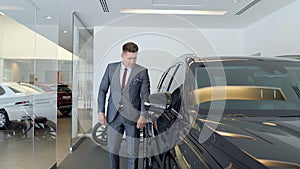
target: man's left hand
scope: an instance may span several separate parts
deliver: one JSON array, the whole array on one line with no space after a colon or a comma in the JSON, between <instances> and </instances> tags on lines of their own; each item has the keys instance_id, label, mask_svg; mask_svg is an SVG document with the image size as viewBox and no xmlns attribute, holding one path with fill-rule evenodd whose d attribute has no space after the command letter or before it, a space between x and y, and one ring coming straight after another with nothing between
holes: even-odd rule
<instances>
[{"instance_id":1,"label":"man's left hand","mask_svg":"<svg viewBox=\"0 0 300 169\"><path fill-rule=\"evenodd\" d=\"M140 129L144 128L147 122L145 117L144 116L140 116L140 117L137 122L137 126L135 126L139 129Z\"/></svg>"}]
</instances>

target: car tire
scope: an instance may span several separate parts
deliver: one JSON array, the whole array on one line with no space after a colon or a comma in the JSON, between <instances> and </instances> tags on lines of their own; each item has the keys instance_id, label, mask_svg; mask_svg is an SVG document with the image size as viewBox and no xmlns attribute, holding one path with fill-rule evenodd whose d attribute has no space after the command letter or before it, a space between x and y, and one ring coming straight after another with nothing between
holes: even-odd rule
<instances>
[{"instance_id":1,"label":"car tire","mask_svg":"<svg viewBox=\"0 0 300 169\"><path fill-rule=\"evenodd\" d=\"M108 139L107 134L107 125L103 125L98 122L99 123L96 123L92 130L92 139L96 144L100 146L102 145L106 145L108 140L106 139Z\"/></svg>"},{"instance_id":2,"label":"car tire","mask_svg":"<svg viewBox=\"0 0 300 169\"><path fill-rule=\"evenodd\" d=\"M70 114L71 113L71 109L59 109L59 110L62 115L66 115L65 116Z\"/></svg>"},{"instance_id":3,"label":"car tire","mask_svg":"<svg viewBox=\"0 0 300 169\"><path fill-rule=\"evenodd\" d=\"M40 141L45 142L56 141L57 136L56 135L56 124L53 122L45 118L45 120L38 121L37 122L35 118L34 129L35 139L39 140ZM44 117L40 118L43 119L43 118Z\"/></svg>"},{"instance_id":4,"label":"car tire","mask_svg":"<svg viewBox=\"0 0 300 169\"><path fill-rule=\"evenodd\" d=\"M170 169L180 169L179 165L176 160L174 156L169 152L168 151L164 157L163 162L163 168Z\"/></svg>"},{"instance_id":5,"label":"car tire","mask_svg":"<svg viewBox=\"0 0 300 169\"><path fill-rule=\"evenodd\" d=\"M0 129L2 129L6 128L9 121L9 119L7 113L4 109L1 109L0 112Z\"/></svg>"}]
</instances>

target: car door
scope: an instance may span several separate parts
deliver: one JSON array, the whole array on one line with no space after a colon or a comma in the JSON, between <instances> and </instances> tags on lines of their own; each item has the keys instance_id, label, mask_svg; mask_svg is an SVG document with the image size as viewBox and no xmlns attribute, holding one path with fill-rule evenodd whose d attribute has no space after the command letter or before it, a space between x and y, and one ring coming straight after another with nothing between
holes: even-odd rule
<instances>
[{"instance_id":1,"label":"car door","mask_svg":"<svg viewBox=\"0 0 300 169\"><path fill-rule=\"evenodd\" d=\"M169 77L166 76L162 82L161 86L160 91L163 91L171 93L172 99L171 107L182 117L179 119L178 118L170 125L174 125L167 128L173 128L172 132L176 133L177 137L181 137L181 140L178 141L174 149L173 155L176 156L177 162L182 168L186 167L194 169L203 168L222 168L218 165L217 165L213 159L197 141L199 140L194 139L190 134L190 122L189 117L190 115L189 108L185 108L185 103L188 99L188 90L185 90L185 84L190 85L186 78L187 74L189 75L191 74L186 73L188 69L182 64L178 64L171 67L168 72Z\"/></svg>"}]
</instances>

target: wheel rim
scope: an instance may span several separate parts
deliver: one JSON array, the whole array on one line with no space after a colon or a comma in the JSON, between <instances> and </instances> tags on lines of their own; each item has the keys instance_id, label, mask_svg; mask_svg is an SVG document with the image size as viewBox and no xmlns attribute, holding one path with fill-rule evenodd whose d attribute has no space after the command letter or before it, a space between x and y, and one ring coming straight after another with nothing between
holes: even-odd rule
<instances>
[{"instance_id":1,"label":"wheel rim","mask_svg":"<svg viewBox=\"0 0 300 169\"><path fill-rule=\"evenodd\" d=\"M174 157L175 156L173 156L169 153L168 153L165 158L164 160L163 167L169 169L180 169L180 168Z\"/></svg>"},{"instance_id":2,"label":"wheel rim","mask_svg":"<svg viewBox=\"0 0 300 169\"><path fill-rule=\"evenodd\" d=\"M107 130L106 126L100 126L97 130L96 135L99 140L101 140L101 142L107 142L107 134L106 130Z\"/></svg>"},{"instance_id":3,"label":"wheel rim","mask_svg":"<svg viewBox=\"0 0 300 169\"><path fill-rule=\"evenodd\" d=\"M4 127L6 123L6 118L4 114L2 113L0 113L0 127Z\"/></svg>"},{"instance_id":4,"label":"wheel rim","mask_svg":"<svg viewBox=\"0 0 300 169\"><path fill-rule=\"evenodd\" d=\"M103 145L107 144L107 138L108 140L107 133L107 126L102 125L99 123L97 123L94 127L92 133L92 137L95 143L99 145Z\"/></svg>"}]
</instances>

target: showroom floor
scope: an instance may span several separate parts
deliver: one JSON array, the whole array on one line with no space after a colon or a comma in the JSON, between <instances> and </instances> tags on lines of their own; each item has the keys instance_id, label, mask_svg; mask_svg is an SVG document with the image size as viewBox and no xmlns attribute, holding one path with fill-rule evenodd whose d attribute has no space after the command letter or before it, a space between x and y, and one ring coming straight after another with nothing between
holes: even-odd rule
<instances>
[{"instance_id":1,"label":"showroom floor","mask_svg":"<svg viewBox=\"0 0 300 169\"><path fill-rule=\"evenodd\" d=\"M108 152L106 151L107 147L108 146L99 146L92 141L91 138L85 138L75 151L70 154L62 161L58 167L58 169L80 169L84 168L89 169L109 169L109 163ZM120 165L121 169L127 169L127 158L121 156L120 161ZM139 163L139 168L142 168L143 162L140 158ZM141 154L143 149L143 148L141 143L140 152ZM125 145L126 147L126 142L122 142L124 148ZM122 154L124 153L126 152L122 152Z\"/></svg>"},{"instance_id":2,"label":"showroom floor","mask_svg":"<svg viewBox=\"0 0 300 169\"><path fill-rule=\"evenodd\" d=\"M56 156L58 166L69 154L70 152L70 142L71 142L70 138L71 126L71 120L72 120L71 116L62 116L58 118L57 119L57 140L56 147L57 145L56 152Z\"/></svg>"},{"instance_id":3,"label":"showroom floor","mask_svg":"<svg viewBox=\"0 0 300 169\"><path fill-rule=\"evenodd\" d=\"M45 166L52 166L56 160L56 140L55 123L48 121L41 123L40 124L37 120L34 127L32 121L26 119L25 121L9 123L8 128L0 130L0 162L1 168L9 169L26 168L35 168L39 169L45 168Z\"/></svg>"},{"instance_id":4,"label":"showroom floor","mask_svg":"<svg viewBox=\"0 0 300 169\"><path fill-rule=\"evenodd\" d=\"M86 138L79 146L76 150L62 161L58 167L58 169L80 169L84 168L89 169L109 169L109 164L108 153L104 149L99 146L96 145L90 138ZM121 169L123 169L127 168L127 161L125 158L121 158L121 164L120 162ZM139 168L142 168L142 162L143 161L139 160Z\"/></svg>"},{"instance_id":5,"label":"showroom floor","mask_svg":"<svg viewBox=\"0 0 300 169\"><path fill-rule=\"evenodd\" d=\"M62 161L59 166L58 164L58 169L80 169L84 168L89 169L107 169L109 168L107 151L106 153L101 147L99 147L92 141L88 138L86 138L73 153L66 157L64 161Z\"/></svg>"},{"instance_id":6,"label":"showroom floor","mask_svg":"<svg viewBox=\"0 0 300 169\"><path fill-rule=\"evenodd\" d=\"M102 148L98 146L89 138L85 138L79 146L71 154L69 149L70 145L71 116L65 116L57 119L57 134L56 140L52 141L40 141L35 139L29 138L25 139L20 136L16 137L20 133L16 133L15 132L16 136L8 136L13 134L3 131L0 132L0 144L1 142L0 151L0 165L5 167L5 169L30 168L33 166L38 169L42 169L46 166L52 166L56 157L57 165L57 169L80 169L84 168L89 169L109 169L109 164L108 155L106 151ZM121 157L121 166L127 166L127 160ZM28 133L28 137L33 134ZM56 148L54 147L56 142ZM141 166L141 159L140 164Z\"/></svg>"},{"instance_id":7,"label":"showroom floor","mask_svg":"<svg viewBox=\"0 0 300 169\"><path fill-rule=\"evenodd\" d=\"M44 130L38 130L35 126L35 133L36 139L32 139L33 137L33 132L30 128L29 122L25 122L27 128L25 130L22 125L15 125L18 124L24 124L23 122L9 124L17 127L13 130L0 130L0 165L6 169L28 168L32 168L32 166L37 169L41 168L45 168L45 166L52 166L56 160L58 165L69 155L70 140L71 122L71 116L65 116L57 119L57 125L56 140L49 137L49 131L46 136Z\"/></svg>"}]
</instances>

